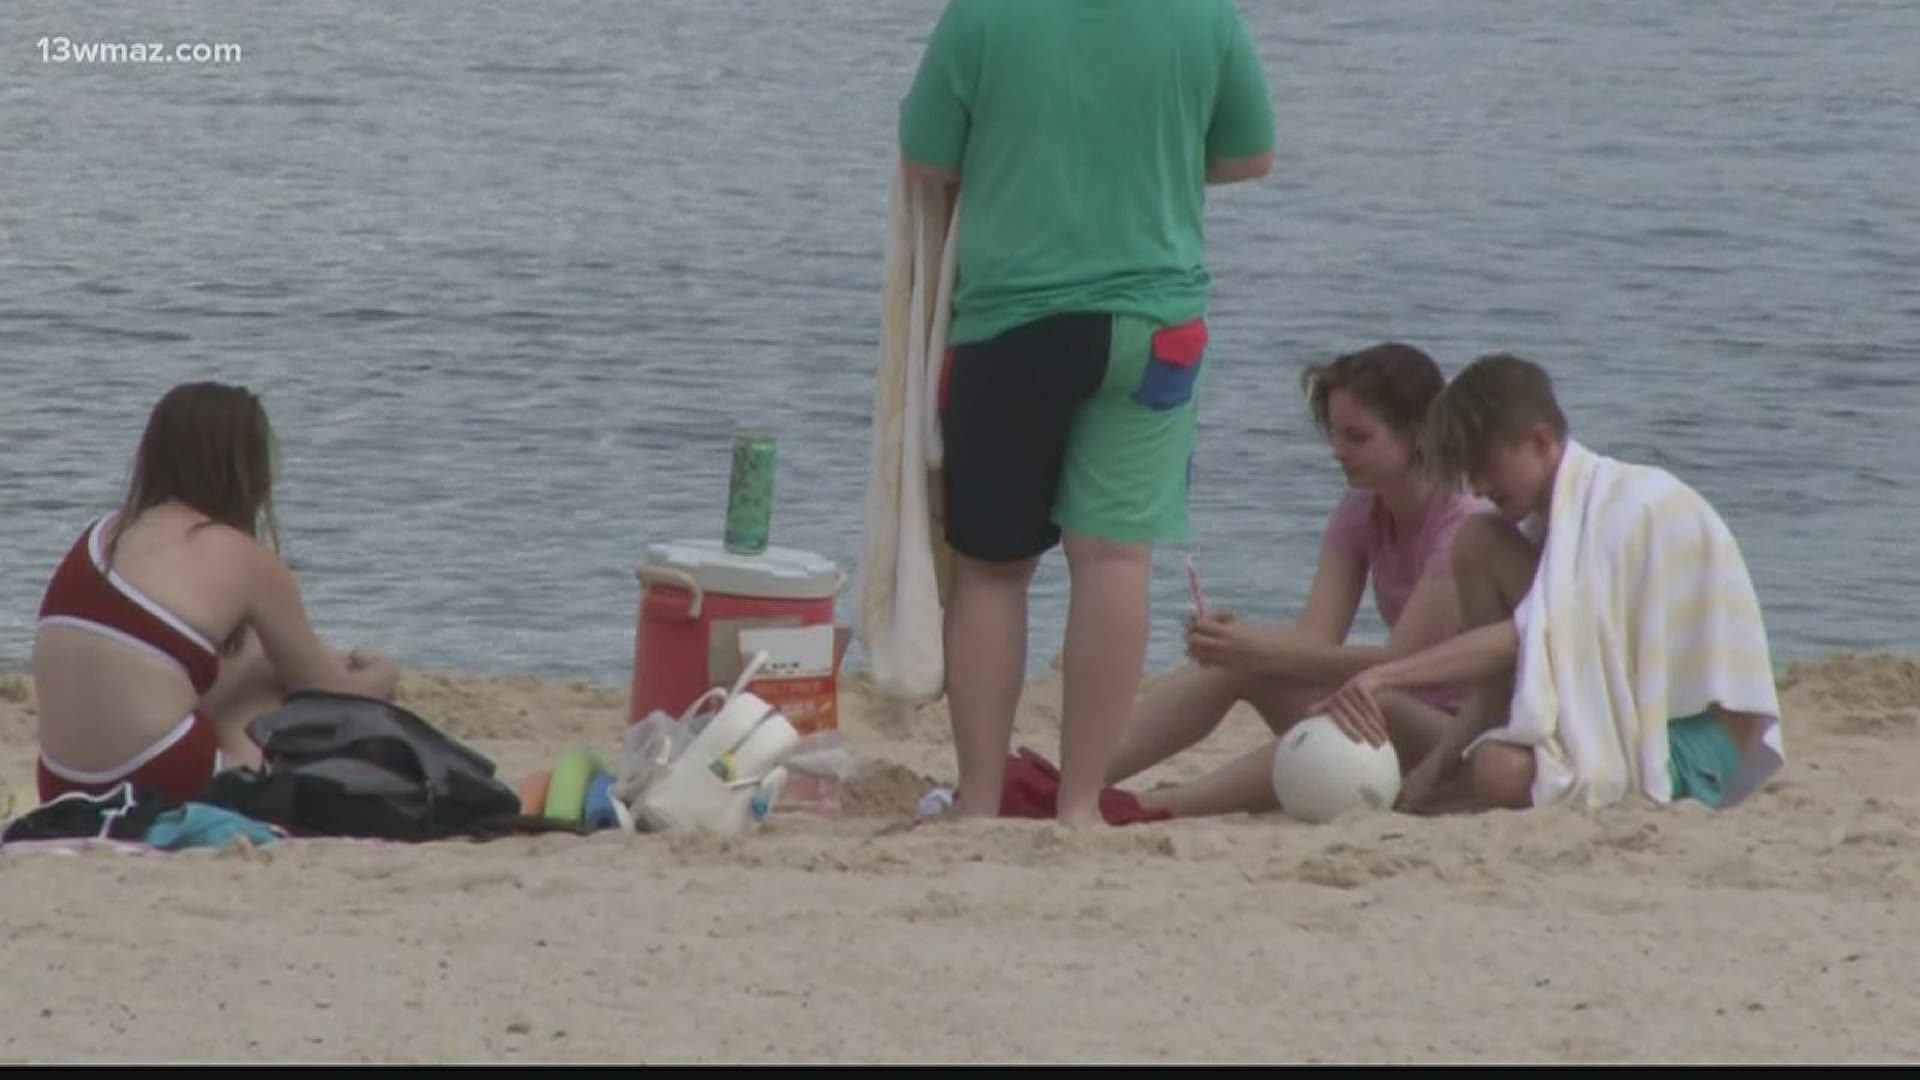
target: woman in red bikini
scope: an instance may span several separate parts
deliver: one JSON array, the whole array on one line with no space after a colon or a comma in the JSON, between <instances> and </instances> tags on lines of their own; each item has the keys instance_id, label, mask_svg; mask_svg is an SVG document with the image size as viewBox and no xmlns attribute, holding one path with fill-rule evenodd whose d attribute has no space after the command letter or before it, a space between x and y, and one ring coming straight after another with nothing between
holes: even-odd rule
<instances>
[{"instance_id":1,"label":"woman in red bikini","mask_svg":"<svg viewBox=\"0 0 1920 1080\"><path fill-rule=\"evenodd\" d=\"M244 725L294 690L318 689L392 698L399 673L392 659L363 648L341 655L320 639L307 618L298 584L280 554L272 501L273 437L263 405L247 389L214 383L175 386L154 408L141 440L125 504L88 525L57 569L42 601L31 664L39 717L38 790L43 801L70 791L100 792L128 779L178 803L198 798L217 769L261 760Z\"/></svg>"}]
</instances>

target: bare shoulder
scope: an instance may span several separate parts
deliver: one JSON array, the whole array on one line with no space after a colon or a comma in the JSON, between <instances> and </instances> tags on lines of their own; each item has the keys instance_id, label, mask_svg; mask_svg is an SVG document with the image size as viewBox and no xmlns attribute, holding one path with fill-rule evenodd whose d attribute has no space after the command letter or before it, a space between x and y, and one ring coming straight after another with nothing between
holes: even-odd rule
<instances>
[{"instance_id":1,"label":"bare shoulder","mask_svg":"<svg viewBox=\"0 0 1920 1080\"><path fill-rule=\"evenodd\" d=\"M238 571L249 576L284 567L284 563L276 552L249 533L220 522L202 521L192 528L190 535L192 545L209 559L216 559Z\"/></svg>"}]
</instances>

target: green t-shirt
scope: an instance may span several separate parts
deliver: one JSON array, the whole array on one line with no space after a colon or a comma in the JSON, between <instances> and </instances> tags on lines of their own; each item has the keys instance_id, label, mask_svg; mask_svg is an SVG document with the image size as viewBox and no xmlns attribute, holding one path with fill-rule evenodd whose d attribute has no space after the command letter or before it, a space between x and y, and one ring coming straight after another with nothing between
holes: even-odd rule
<instances>
[{"instance_id":1,"label":"green t-shirt","mask_svg":"<svg viewBox=\"0 0 1920 1080\"><path fill-rule=\"evenodd\" d=\"M901 107L899 137L904 159L962 175L962 214L951 342L978 341L1047 315L1070 311L1133 314L1170 325L1204 315L1211 285L1202 250L1206 162L1264 154L1273 147L1273 122L1269 91L1254 48L1231 0L951 0L928 41L919 71Z\"/></svg>"}]
</instances>

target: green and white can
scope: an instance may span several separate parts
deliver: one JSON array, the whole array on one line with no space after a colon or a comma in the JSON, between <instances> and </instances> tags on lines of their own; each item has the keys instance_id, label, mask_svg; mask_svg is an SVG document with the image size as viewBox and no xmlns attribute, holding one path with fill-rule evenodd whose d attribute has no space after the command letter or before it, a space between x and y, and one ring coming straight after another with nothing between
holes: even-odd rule
<instances>
[{"instance_id":1,"label":"green and white can","mask_svg":"<svg viewBox=\"0 0 1920 1080\"><path fill-rule=\"evenodd\" d=\"M726 552L747 555L764 553L769 543L775 474L776 448L774 439L769 435L743 432L735 435L723 544Z\"/></svg>"}]
</instances>

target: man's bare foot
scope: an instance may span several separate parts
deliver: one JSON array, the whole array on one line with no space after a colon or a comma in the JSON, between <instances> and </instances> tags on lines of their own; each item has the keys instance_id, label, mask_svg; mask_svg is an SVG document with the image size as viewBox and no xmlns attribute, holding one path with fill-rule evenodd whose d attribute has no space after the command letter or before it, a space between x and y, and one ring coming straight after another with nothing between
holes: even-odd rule
<instances>
[{"instance_id":1,"label":"man's bare foot","mask_svg":"<svg viewBox=\"0 0 1920 1080\"><path fill-rule=\"evenodd\" d=\"M1085 807L1071 807L1063 803L1056 807L1055 820L1059 825L1070 830L1079 830L1104 825L1105 820L1098 800Z\"/></svg>"}]
</instances>

